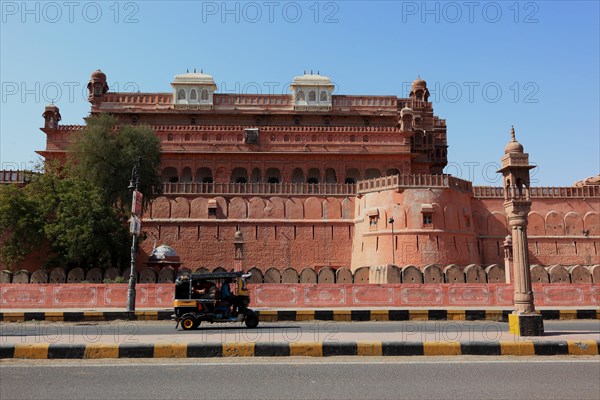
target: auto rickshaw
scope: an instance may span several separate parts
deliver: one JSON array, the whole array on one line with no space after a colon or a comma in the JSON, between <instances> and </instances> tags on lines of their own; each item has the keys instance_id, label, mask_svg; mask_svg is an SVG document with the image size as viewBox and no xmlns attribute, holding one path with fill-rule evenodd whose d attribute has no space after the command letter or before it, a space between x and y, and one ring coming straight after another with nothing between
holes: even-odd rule
<instances>
[{"instance_id":1,"label":"auto rickshaw","mask_svg":"<svg viewBox=\"0 0 600 400\"><path fill-rule=\"evenodd\" d=\"M203 320L211 323L220 322L244 322L248 328L254 328L258 326L259 320L258 315L248 307L250 300L249 291L246 285L246 279L252 274L240 272L224 272L220 273L206 273L183 275L177 278L175 285L174 313L173 318L177 322L176 330L180 323L183 330L197 329ZM237 293L231 293L224 286L230 283L234 284Z\"/></svg>"}]
</instances>

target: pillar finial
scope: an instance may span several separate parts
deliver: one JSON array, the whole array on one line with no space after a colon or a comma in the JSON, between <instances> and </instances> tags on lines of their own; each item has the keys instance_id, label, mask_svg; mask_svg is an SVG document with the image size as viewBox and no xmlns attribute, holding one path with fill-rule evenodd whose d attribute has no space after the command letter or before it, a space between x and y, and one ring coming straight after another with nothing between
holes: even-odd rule
<instances>
[{"instance_id":1,"label":"pillar finial","mask_svg":"<svg viewBox=\"0 0 600 400\"><path fill-rule=\"evenodd\" d=\"M514 125L511 125L511 141L516 141L515 131L514 129Z\"/></svg>"}]
</instances>

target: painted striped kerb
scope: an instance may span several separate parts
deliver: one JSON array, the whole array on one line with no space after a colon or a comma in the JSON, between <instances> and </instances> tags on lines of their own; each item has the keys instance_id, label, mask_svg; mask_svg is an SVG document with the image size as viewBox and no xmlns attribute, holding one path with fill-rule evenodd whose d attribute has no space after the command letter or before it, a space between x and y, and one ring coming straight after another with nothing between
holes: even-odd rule
<instances>
[{"instance_id":1,"label":"painted striped kerb","mask_svg":"<svg viewBox=\"0 0 600 400\"><path fill-rule=\"evenodd\" d=\"M0 358L29 359L90 359L113 358L200 358L223 357L297 357L362 356L451 356L470 355L485 356L489 355L500 356L507 356L599 355L600 343L593 340L569 341L513 341L459 342L391 342L382 341L334 342L290 342L254 343L250 342L238 343L167 343L143 344L0 344Z\"/></svg>"}]
</instances>

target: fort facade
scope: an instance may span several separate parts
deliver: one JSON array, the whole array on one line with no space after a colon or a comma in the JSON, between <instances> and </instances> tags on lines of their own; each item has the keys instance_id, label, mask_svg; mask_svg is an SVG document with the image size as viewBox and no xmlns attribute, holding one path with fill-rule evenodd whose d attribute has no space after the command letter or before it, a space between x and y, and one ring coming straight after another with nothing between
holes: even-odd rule
<instances>
[{"instance_id":1,"label":"fort facade","mask_svg":"<svg viewBox=\"0 0 600 400\"><path fill-rule=\"evenodd\" d=\"M357 271L363 267L371 267L370 277L374 280L374 268L390 265L413 266L422 272L427 265L454 266L462 271L469 265L505 267L505 241L509 232L503 204L505 187L475 187L470 182L442 173L447 162L446 120L435 116L425 80L415 79L408 97L335 95L331 78L311 73L294 77L288 95L220 94L212 76L197 72L175 75L169 93L110 93L106 75L99 70L93 73L88 86L91 115L109 113L125 124L150 125L162 142L161 174L163 189L144 215L142 228L149 238L142 243L138 259L139 272L146 268L156 245L167 244L174 251L181 266L190 270L224 268L252 269L265 274L271 270L314 271L315 275L322 269ZM592 266L600 263L600 186L593 182L570 187L532 187L530 193L532 202L528 226L529 260L533 265ZM48 160L64 160L70 136L85 125L60 125L60 110L52 104L43 113L47 146L39 153ZM375 278L384 283L387 277Z\"/></svg>"}]
</instances>

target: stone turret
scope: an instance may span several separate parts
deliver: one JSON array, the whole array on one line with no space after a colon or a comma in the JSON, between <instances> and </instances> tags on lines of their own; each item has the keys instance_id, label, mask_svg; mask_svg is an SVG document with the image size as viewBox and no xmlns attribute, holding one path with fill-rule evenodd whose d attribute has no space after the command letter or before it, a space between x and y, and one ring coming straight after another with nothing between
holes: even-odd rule
<instances>
[{"instance_id":1,"label":"stone turret","mask_svg":"<svg viewBox=\"0 0 600 400\"><path fill-rule=\"evenodd\" d=\"M45 111L42 115L44 119L45 123L44 124L44 128L51 129L57 129L59 121L61 120L61 116L58 107L52 103L45 107Z\"/></svg>"},{"instance_id":2,"label":"stone turret","mask_svg":"<svg viewBox=\"0 0 600 400\"><path fill-rule=\"evenodd\" d=\"M409 97L412 99L420 101L428 101L430 94L427 88L426 81L421 79L419 75L418 78L412 83L411 90Z\"/></svg>"},{"instance_id":3,"label":"stone turret","mask_svg":"<svg viewBox=\"0 0 600 400\"><path fill-rule=\"evenodd\" d=\"M87 86L88 92L88 99L91 103L95 105L101 103L103 95L108 92L109 89L106 76L99 68L91 74L90 80Z\"/></svg>"}]
</instances>

